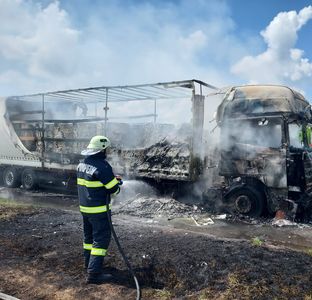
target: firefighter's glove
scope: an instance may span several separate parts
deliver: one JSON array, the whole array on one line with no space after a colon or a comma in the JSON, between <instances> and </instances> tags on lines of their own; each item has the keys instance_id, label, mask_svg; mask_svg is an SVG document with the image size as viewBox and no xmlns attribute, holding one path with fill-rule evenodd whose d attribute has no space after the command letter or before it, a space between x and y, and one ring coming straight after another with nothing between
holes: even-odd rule
<instances>
[{"instance_id":1,"label":"firefighter's glove","mask_svg":"<svg viewBox=\"0 0 312 300\"><path fill-rule=\"evenodd\" d=\"M122 185L123 184L122 177L119 175L117 175L115 176L118 181L119 181L119 185Z\"/></svg>"}]
</instances>

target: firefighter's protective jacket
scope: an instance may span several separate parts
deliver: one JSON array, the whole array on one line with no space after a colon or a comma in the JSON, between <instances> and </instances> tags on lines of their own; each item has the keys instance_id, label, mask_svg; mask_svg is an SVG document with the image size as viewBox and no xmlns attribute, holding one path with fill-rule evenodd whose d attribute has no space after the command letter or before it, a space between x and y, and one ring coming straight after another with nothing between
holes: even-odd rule
<instances>
[{"instance_id":1,"label":"firefighter's protective jacket","mask_svg":"<svg viewBox=\"0 0 312 300\"><path fill-rule=\"evenodd\" d=\"M95 214L102 213L107 211L106 202L108 196L108 204L110 201L110 194L119 194L119 181L115 177L113 173L112 168L105 158L105 154L101 152L100 153L86 157L83 162L78 165L77 170L77 182L80 205L80 210L82 214Z\"/></svg>"}]
</instances>

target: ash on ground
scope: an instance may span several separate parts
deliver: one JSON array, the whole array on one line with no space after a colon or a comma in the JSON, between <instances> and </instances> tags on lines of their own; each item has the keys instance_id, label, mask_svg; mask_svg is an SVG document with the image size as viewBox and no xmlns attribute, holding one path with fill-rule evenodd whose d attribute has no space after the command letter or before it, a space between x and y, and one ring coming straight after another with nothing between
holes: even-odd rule
<instances>
[{"instance_id":1,"label":"ash on ground","mask_svg":"<svg viewBox=\"0 0 312 300\"><path fill-rule=\"evenodd\" d=\"M158 195L156 190L146 183L139 181L125 181L123 188L122 193L113 199L113 203L116 213L121 214L128 214L134 216L149 218L160 217L165 217L169 219L185 217L195 217L199 215L203 216L208 214L203 207L197 204L185 204L168 196L162 197Z\"/></svg>"},{"instance_id":2,"label":"ash on ground","mask_svg":"<svg viewBox=\"0 0 312 300\"><path fill-rule=\"evenodd\" d=\"M152 219L159 218L170 220L183 218L192 220L192 223L197 226L209 226L221 220L225 220L233 224L238 223L243 224L260 226L293 227L312 227L308 224L298 223L291 220L279 220L274 218L274 216L266 216L259 218L254 218L243 215L234 215L221 210L217 212L214 210L208 210L206 203L199 202L198 200L190 198L184 198L182 202L169 196L160 196L156 189L142 181L130 180L125 182L122 188L122 192L118 196L113 198L112 202L114 207L114 214L120 214Z\"/></svg>"}]
</instances>

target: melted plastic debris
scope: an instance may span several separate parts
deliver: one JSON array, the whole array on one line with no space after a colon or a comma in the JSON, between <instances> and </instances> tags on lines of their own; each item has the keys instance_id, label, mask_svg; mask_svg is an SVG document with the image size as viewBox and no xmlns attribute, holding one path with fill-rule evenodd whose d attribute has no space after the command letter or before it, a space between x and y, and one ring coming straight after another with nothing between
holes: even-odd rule
<instances>
[{"instance_id":1,"label":"melted plastic debris","mask_svg":"<svg viewBox=\"0 0 312 300\"><path fill-rule=\"evenodd\" d=\"M272 224L274 226L280 227L289 226L297 226L299 225L295 222L285 219L273 219Z\"/></svg>"},{"instance_id":2,"label":"melted plastic debris","mask_svg":"<svg viewBox=\"0 0 312 300\"><path fill-rule=\"evenodd\" d=\"M191 217L194 222L196 225L197 226L202 226L213 225L214 223L214 222L210 217L202 218L197 218L197 219L192 216L193 217Z\"/></svg>"}]
</instances>

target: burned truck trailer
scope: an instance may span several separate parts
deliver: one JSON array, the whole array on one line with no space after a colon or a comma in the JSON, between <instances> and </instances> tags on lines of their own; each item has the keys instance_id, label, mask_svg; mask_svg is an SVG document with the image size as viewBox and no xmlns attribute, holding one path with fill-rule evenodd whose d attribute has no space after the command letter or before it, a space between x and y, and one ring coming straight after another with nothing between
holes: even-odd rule
<instances>
[{"instance_id":1,"label":"burned truck trailer","mask_svg":"<svg viewBox=\"0 0 312 300\"><path fill-rule=\"evenodd\" d=\"M33 189L43 182L58 183L64 182L70 179L75 169L75 164L78 160L79 155L70 149L62 141L64 138L64 132L68 133L66 139L70 144L75 139L72 128L74 124L68 124L68 120L63 120L61 125L53 116L54 109L49 104L44 102L44 96L39 100L38 96L29 98L27 97L16 97L0 98L0 110L1 114L0 125L1 142L0 151L0 169L2 181L6 187L18 187L22 185L25 189ZM59 114L60 118L65 112L63 105L58 102ZM65 107L69 108L66 103Z\"/></svg>"},{"instance_id":2,"label":"burned truck trailer","mask_svg":"<svg viewBox=\"0 0 312 300\"><path fill-rule=\"evenodd\" d=\"M0 169L5 187L22 186L26 189L32 189L41 183L59 183L67 185L75 184L76 167L82 157L79 152L86 147L92 135L108 135L112 142L109 159L116 172L127 177L151 179L157 182L189 182L196 181L200 173L200 146L202 139L202 132L204 95L217 88L197 80L126 86L100 87L43 93L31 95L9 97L0 99L1 124Z\"/></svg>"},{"instance_id":3,"label":"burned truck trailer","mask_svg":"<svg viewBox=\"0 0 312 300\"><path fill-rule=\"evenodd\" d=\"M262 85L263 86L246 86L234 87L228 90L217 112L217 122L220 129L220 152L219 175L224 177L226 187L223 194L224 202L237 212L257 217L267 210L272 213L280 209L294 212L298 206L301 211L307 213L311 206L310 201L312 182L311 107L308 101L299 93L287 87Z\"/></svg>"}]
</instances>

